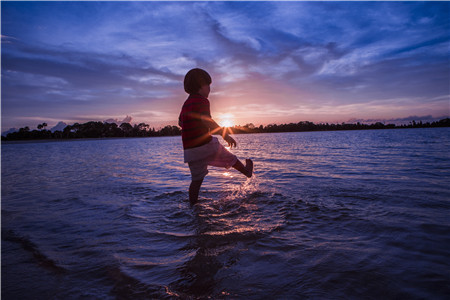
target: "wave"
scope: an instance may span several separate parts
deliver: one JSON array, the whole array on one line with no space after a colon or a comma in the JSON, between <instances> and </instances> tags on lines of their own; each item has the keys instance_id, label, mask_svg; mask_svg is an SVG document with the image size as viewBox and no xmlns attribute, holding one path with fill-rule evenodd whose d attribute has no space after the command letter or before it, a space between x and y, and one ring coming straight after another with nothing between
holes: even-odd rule
<instances>
[{"instance_id":1,"label":"wave","mask_svg":"<svg viewBox=\"0 0 450 300\"><path fill-rule=\"evenodd\" d=\"M19 235L12 230L2 230L2 240L15 243L21 245L23 249L31 253L38 264L43 267L58 274L64 273L68 270L60 266L53 260L40 251L37 245L33 243L30 239Z\"/></svg>"},{"instance_id":2,"label":"wave","mask_svg":"<svg viewBox=\"0 0 450 300\"><path fill-rule=\"evenodd\" d=\"M106 271L107 277L111 280L113 284L113 288L111 290L111 294L117 299L171 299L174 295L173 293L169 293L167 287L163 286L148 284L135 278L135 277L129 275L125 272L119 267L115 266L107 266Z\"/></svg>"}]
</instances>

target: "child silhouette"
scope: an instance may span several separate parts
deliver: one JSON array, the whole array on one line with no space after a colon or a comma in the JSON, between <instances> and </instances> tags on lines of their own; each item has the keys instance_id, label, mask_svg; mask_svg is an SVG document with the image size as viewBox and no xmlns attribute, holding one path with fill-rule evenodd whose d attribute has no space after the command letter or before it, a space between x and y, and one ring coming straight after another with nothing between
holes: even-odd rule
<instances>
[{"instance_id":1,"label":"child silhouette","mask_svg":"<svg viewBox=\"0 0 450 300\"><path fill-rule=\"evenodd\" d=\"M179 118L179 124L182 129L182 137L184 152L184 162L188 164L190 169L192 181L189 188L189 200L192 205L197 202L200 188L204 178L208 173L207 165L218 167L228 168L232 167L240 172L249 178L253 175L253 163L251 159L246 159L246 165L244 166L239 159L220 144L217 138L212 136L213 133L222 132L222 136L231 148L236 146L236 141L228 134L227 130L223 129L212 119L210 111L210 104L208 98L212 81L210 76L206 71L196 68L191 70L185 75L184 82L184 89L189 95L182 108Z\"/></svg>"}]
</instances>

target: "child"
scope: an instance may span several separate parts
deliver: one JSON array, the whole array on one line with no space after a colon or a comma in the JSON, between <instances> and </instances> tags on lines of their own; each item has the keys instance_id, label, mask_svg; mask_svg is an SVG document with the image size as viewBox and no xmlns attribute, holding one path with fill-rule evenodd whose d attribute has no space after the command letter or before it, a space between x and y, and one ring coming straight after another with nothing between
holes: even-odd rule
<instances>
[{"instance_id":1,"label":"child","mask_svg":"<svg viewBox=\"0 0 450 300\"><path fill-rule=\"evenodd\" d=\"M179 118L179 124L182 129L182 137L184 152L184 162L188 163L190 169L192 180L189 189L189 200L192 205L197 202L200 188L204 178L208 174L207 165L228 168L233 167L249 178L253 176L253 163L251 159L246 159L246 163L245 167L236 156L231 153L220 144L217 138L211 135L222 130L222 138L227 142L230 147L236 147L236 141L211 118L210 109L210 104L208 98L210 91L211 77L207 72L201 69L196 68L189 71L184 78L184 89L189 95L182 108Z\"/></svg>"}]
</instances>

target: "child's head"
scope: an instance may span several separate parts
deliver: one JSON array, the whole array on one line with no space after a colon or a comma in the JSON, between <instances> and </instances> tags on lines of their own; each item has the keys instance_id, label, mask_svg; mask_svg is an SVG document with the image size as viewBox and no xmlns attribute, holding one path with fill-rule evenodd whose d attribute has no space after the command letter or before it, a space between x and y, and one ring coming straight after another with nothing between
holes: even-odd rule
<instances>
[{"instance_id":1,"label":"child's head","mask_svg":"<svg viewBox=\"0 0 450 300\"><path fill-rule=\"evenodd\" d=\"M202 69L196 68L194 68L189 71L185 76L184 81L184 87L185 91L189 94L193 94L198 93L202 86L209 85L213 82L210 76L207 72Z\"/></svg>"}]
</instances>

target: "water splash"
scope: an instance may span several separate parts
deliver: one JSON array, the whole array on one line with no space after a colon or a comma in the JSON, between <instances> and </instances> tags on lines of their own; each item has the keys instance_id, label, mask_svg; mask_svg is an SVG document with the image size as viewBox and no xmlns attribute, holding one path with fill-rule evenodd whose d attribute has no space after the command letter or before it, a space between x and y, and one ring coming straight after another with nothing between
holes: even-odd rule
<instances>
[{"instance_id":1,"label":"water splash","mask_svg":"<svg viewBox=\"0 0 450 300\"><path fill-rule=\"evenodd\" d=\"M236 187L232 188L231 193L226 196L223 200L224 201L231 202L235 202L246 198L251 194L259 191L260 180L259 179L255 172L252 177L247 179L243 184Z\"/></svg>"}]
</instances>

